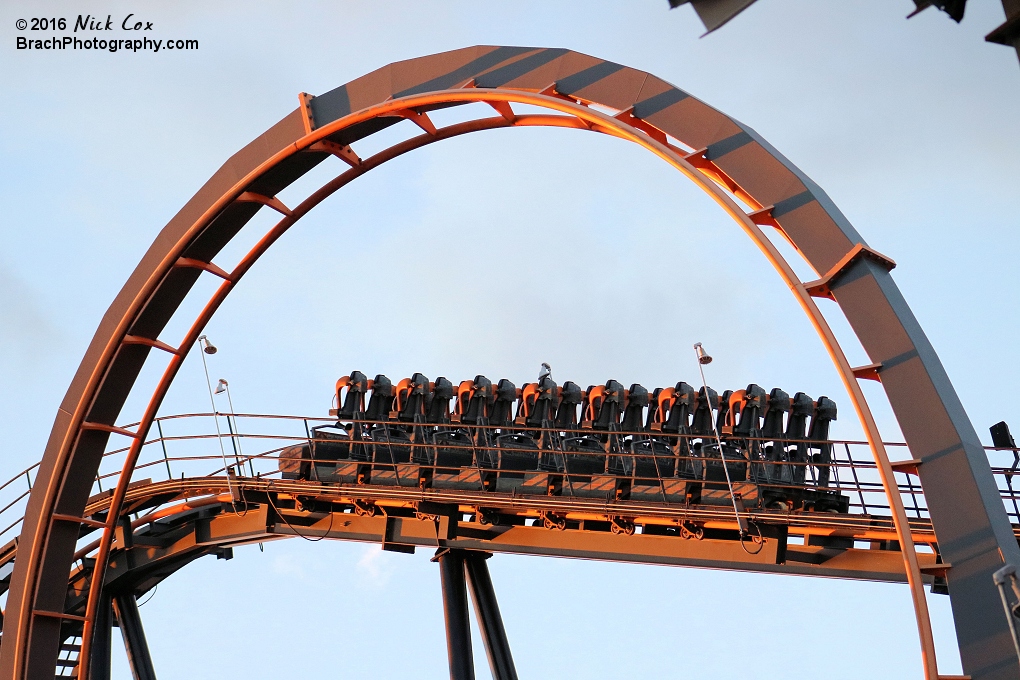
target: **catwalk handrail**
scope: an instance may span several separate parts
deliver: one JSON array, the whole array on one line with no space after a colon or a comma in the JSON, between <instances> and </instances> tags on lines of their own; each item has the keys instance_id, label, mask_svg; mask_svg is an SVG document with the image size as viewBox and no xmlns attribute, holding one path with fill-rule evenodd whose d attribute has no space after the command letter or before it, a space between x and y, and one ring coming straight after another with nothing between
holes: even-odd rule
<instances>
[{"instance_id":1,"label":"catwalk handrail","mask_svg":"<svg viewBox=\"0 0 1020 680\"><path fill-rule=\"evenodd\" d=\"M166 466L168 480L173 480L170 464L191 465L213 461L207 468L187 479L211 478L226 472L244 478L246 466L254 479L271 479L280 475L278 464L281 452L292 446L314 442L345 443L341 440L313 437L311 428L355 421L330 417L219 412L199 412L159 416L153 424L160 433L164 423L189 422L222 417L227 419L228 431L162 435L145 439L143 451L159 445L162 455L138 462L134 472ZM726 442L790 445L803 444L810 448L831 447L833 460L823 463L833 471L832 481L824 488L850 494L849 515L884 517L889 508L882 499L884 491L879 480L860 479L860 473L868 475L877 469L868 452L853 456L850 447L868 447L865 441L831 439L827 440L735 435L727 435ZM559 449L540 449L540 452L563 456L576 453L563 449L561 439L590 436L647 441L707 440L705 435L651 430L626 431L581 425L544 428L515 423L485 424L448 422L432 423L356 420L363 426L385 425L440 431L466 429L504 434L554 434L561 442ZM24 503L32 488L32 475L39 466L37 462L14 475L0 486L0 497L20 480L25 479L27 488L10 499L0 498L0 541L23 520ZM1006 485L999 484L999 491L1014 526L1020 523L1020 488L1013 488L1012 477L1020 472L1017 468L992 465L993 474ZM898 470L898 489L907 501L907 510L917 519L928 519L921 486L908 471ZM226 467L221 454L185 455L168 455L168 443L205 442L210 440L233 442ZM235 424L240 420L262 423L301 423L305 432L294 434L247 430L241 433ZM606 459L669 458L677 461L706 462L705 456L679 455L657 456L651 452L635 452L622 448L604 451ZM749 466L796 467L817 467L817 462L741 458L738 462ZM360 445L418 449L440 446L432 443L395 441L380 442L365 437ZM239 442L274 442L281 444L251 454L242 454L235 444ZM97 474L96 485L100 493L111 486L121 473L119 467L113 471ZM798 489L806 486L769 480L764 482L751 478L750 482L778 489ZM472 451L498 454L506 449L494 444L471 444ZM104 460L127 452L128 446L105 451ZM471 468L484 473L501 471L498 467L476 465ZM1017 449L985 446L986 452L1017 452ZM255 471L254 465L275 462L275 469ZM904 442L886 442L885 447L907 448ZM656 476L647 478L661 483L664 478L655 464ZM129 431L140 423L130 423L121 427ZM359 440L346 440L347 445L359 445ZM422 464L430 468L444 467L433 464ZM865 494L873 497L875 501L865 501ZM840 470L849 473L840 478Z\"/></svg>"}]
</instances>

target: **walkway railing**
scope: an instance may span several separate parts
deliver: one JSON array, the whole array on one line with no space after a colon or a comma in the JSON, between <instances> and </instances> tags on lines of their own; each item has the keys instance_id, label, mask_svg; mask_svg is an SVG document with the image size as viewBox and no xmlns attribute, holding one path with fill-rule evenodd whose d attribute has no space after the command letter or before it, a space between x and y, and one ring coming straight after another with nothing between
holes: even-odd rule
<instances>
[{"instance_id":1,"label":"walkway railing","mask_svg":"<svg viewBox=\"0 0 1020 680\"><path fill-rule=\"evenodd\" d=\"M337 444L337 440L327 434L316 435L316 429L337 424L334 418L238 413L194 413L159 417L154 423L132 476L132 482L224 476L225 469L235 476L266 479L279 478L281 453L296 445ZM847 497L847 515L887 519L891 513L867 442L851 440L787 440L772 438L730 438L727 443L743 449L739 460L728 453L727 463L747 465L748 472L744 482L774 490L779 497L785 490L822 489ZM689 469L714 464L709 437L649 432L609 432L579 427L553 430L560 447L542 453L554 462L544 468L562 474L567 484L578 475L561 463L556 471L555 458L564 461L579 451L566 448L562 442L575 438L602 439L609 473L634 478L638 459L645 458L645 473L637 481L653 486L678 477L681 465ZM510 450L496 442L500 434L526 432L539 436L541 430L517 425L421 425L430 432L463 429L488 431L481 443L470 443L474 469L481 474L507 472L500 465L500 456ZM0 485L0 545L9 544L18 534L38 462ZM1020 485L1013 449L986 448L1003 502L1014 526L1020 525ZM383 441L367 439L346 444L356 447L386 447L397 462L416 461L434 470L443 468L427 451L439 445L394 438ZM704 439L706 455L657 456L677 461L672 475L663 475L651 444L644 452L613 445L608 438L627 444L636 441L675 442L686 437L693 453ZM93 494L107 492L117 484L128 446L114 433L94 484ZM918 478L909 472L898 471L895 478L910 519L925 521L930 518ZM826 446L832 459L819 462L817 453L804 462L755 458L748 451L764 451L769 445L793 449L799 444L815 452ZM893 458L908 461L911 457L904 443L886 443ZM798 474L783 474L783 468L801 468L802 484L788 481ZM214 418L219 418L221 435L216 433ZM413 423L401 423L409 431L416 427ZM650 457L654 476L647 474ZM819 479L827 469L827 484Z\"/></svg>"}]
</instances>

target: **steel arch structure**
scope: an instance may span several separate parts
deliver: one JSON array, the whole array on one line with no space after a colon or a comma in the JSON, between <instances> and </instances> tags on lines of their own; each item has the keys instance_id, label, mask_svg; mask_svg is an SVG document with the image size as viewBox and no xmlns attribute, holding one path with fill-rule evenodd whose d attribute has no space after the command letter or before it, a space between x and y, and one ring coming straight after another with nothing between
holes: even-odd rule
<instances>
[{"instance_id":1,"label":"steel arch structure","mask_svg":"<svg viewBox=\"0 0 1020 680\"><path fill-rule=\"evenodd\" d=\"M478 46L391 64L317 97L302 94L299 107L229 159L160 233L104 317L58 411L27 508L5 616L0 671L4 678L52 678L65 611L65 586L93 479L111 434L133 441L104 523L88 596L79 677L86 677L92 635L103 609L103 577L133 466L164 395L190 347L235 284L276 239L318 203L360 175L403 153L456 135L502 127L541 125L596 131L637 143L672 165L711 196L759 246L813 322L847 388L867 436L888 494L916 612L926 677L938 677L920 570L891 466L857 380L880 379L915 459L909 462L920 478L945 565L964 671L973 678L1016 678L1017 668L1011 639L991 575L1005 563L1020 564L1020 553L981 444L939 360L888 272L895 264L869 247L824 192L754 131L653 75L564 49ZM141 369L154 349L170 359L136 431L114 425ZM283 217L231 272L214 264L216 255L261 208L277 210ZM160 338L165 326L203 272L223 281L182 340ZM817 296L836 300L873 363L851 368L813 299ZM331 155L351 167L291 209L276 198L278 193ZM351 144L403 120L418 124L422 134L361 160ZM498 115L436 129L428 111L476 102L488 103ZM772 227L795 247L820 278L802 283L761 228ZM551 113L521 116L512 105L538 106Z\"/></svg>"}]
</instances>

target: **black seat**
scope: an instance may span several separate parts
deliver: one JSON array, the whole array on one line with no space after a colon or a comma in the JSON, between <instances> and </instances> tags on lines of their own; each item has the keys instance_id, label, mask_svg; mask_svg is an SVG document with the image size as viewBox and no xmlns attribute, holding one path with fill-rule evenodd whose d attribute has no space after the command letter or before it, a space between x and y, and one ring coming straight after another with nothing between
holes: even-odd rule
<instances>
[{"instance_id":1,"label":"black seat","mask_svg":"<svg viewBox=\"0 0 1020 680\"><path fill-rule=\"evenodd\" d=\"M369 422L369 439L376 439L371 433L378 428L390 428L387 422L394 400L394 394L392 382L385 375L379 374L371 382L371 395L365 415L365 419ZM366 446L355 443L352 445L351 458L355 460L370 461L374 460L374 447ZM360 433L352 432L352 440L361 439ZM361 425L355 424L356 429Z\"/></svg>"},{"instance_id":2,"label":"black seat","mask_svg":"<svg viewBox=\"0 0 1020 680\"><path fill-rule=\"evenodd\" d=\"M732 428L735 419L734 415L731 411L731 398L733 395L733 390L726 390L719 396L716 417L716 422L714 434L721 436L728 434L729 428Z\"/></svg>"},{"instance_id":3,"label":"black seat","mask_svg":"<svg viewBox=\"0 0 1020 680\"><path fill-rule=\"evenodd\" d=\"M457 406L460 417L460 422L466 424L486 424L488 420L495 397L491 381L482 375L477 375L473 381L466 381L467 385L463 382L458 392L458 399Z\"/></svg>"},{"instance_id":4,"label":"black seat","mask_svg":"<svg viewBox=\"0 0 1020 680\"><path fill-rule=\"evenodd\" d=\"M458 428L451 430L441 430L433 435L435 464L437 474L455 474L459 471L456 469L474 466L474 442L468 430Z\"/></svg>"},{"instance_id":5,"label":"black seat","mask_svg":"<svg viewBox=\"0 0 1020 680\"><path fill-rule=\"evenodd\" d=\"M649 406L650 398L648 390L635 382L626 393L626 402L619 429L628 437L623 447L630 455L614 457L609 462L610 471L617 474L636 475L638 468L657 470L658 466L656 460L659 450L650 440L643 422L645 409ZM662 448L667 449L672 459L672 453L667 445L662 444Z\"/></svg>"},{"instance_id":6,"label":"black seat","mask_svg":"<svg viewBox=\"0 0 1020 680\"><path fill-rule=\"evenodd\" d=\"M651 480L672 477L676 474L676 458L671 447L665 442L652 439L630 442L630 451L633 455L634 465L634 477L638 479Z\"/></svg>"},{"instance_id":7,"label":"black seat","mask_svg":"<svg viewBox=\"0 0 1020 680\"><path fill-rule=\"evenodd\" d=\"M724 441L722 445L722 453L725 457L725 466L717 443L706 442L702 443L701 450L705 466L705 481L710 482L727 482L727 470L729 474L729 482L734 483L747 481L748 462L741 448L729 442Z\"/></svg>"},{"instance_id":8,"label":"black seat","mask_svg":"<svg viewBox=\"0 0 1020 680\"><path fill-rule=\"evenodd\" d=\"M560 399L555 418L555 425L557 429L563 430L576 429L578 422L577 409L583 402L585 396L579 385L571 381L566 381L560 390Z\"/></svg>"},{"instance_id":9,"label":"black seat","mask_svg":"<svg viewBox=\"0 0 1020 680\"><path fill-rule=\"evenodd\" d=\"M411 462L411 439L409 433L402 427L388 424L374 427L369 434L372 441L373 462L380 464L399 464Z\"/></svg>"},{"instance_id":10,"label":"black seat","mask_svg":"<svg viewBox=\"0 0 1020 680\"><path fill-rule=\"evenodd\" d=\"M755 384L750 384L742 391L739 418L734 428L733 433L738 436L755 438L760 436L761 426L760 420L766 407L767 393L759 386Z\"/></svg>"},{"instance_id":11,"label":"black seat","mask_svg":"<svg viewBox=\"0 0 1020 680\"><path fill-rule=\"evenodd\" d=\"M626 392L626 404L620 426L622 432L627 433L644 432L644 411L650 403L650 396L648 390L641 385L634 383Z\"/></svg>"},{"instance_id":12,"label":"black seat","mask_svg":"<svg viewBox=\"0 0 1020 680\"><path fill-rule=\"evenodd\" d=\"M538 383L530 383L526 386L528 390L528 395L522 394L522 400L519 408L518 419L523 416L525 425L530 428L551 427L556 417L556 410L559 400L558 394L559 390L555 381L548 375L542 377Z\"/></svg>"},{"instance_id":13,"label":"black seat","mask_svg":"<svg viewBox=\"0 0 1020 680\"><path fill-rule=\"evenodd\" d=\"M589 398L590 419L593 429L606 431L610 430L619 431L620 419L626 400L626 391L621 383L615 380L609 380L601 389L595 388L591 391L595 394Z\"/></svg>"},{"instance_id":14,"label":"black seat","mask_svg":"<svg viewBox=\"0 0 1020 680\"><path fill-rule=\"evenodd\" d=\"M808 462L808 447L806 442L808 421L814 410L814 402L812 398L803 392L796 392L792 400L785 436L788 443L787 456L792 467L791 475L793 485L803 485L806 478L806 469Z\"/></svg>"},{"instance_id":15,"label":"black seat","mask_svg":"<svg viewBox=\"0 0 1020 680\"><path fill-rule=\"evenodd\" d=\"M616 429L623 389L617 381L611 380L604 386L590 386L583 394L582 405L583 419L582 426L594 429L609 430L611 423ZM606 474L606 444L602 437L594 434L568 436L564 441L564 447L567 452L565 465L567 474L592 475L590 474ZM607 397L611 400L611 406L604 408Z\"/></svg>"},{"instance_id":16,"label":"black seat","mask_svg":"<svg viewBox=\"0 0 1020 680\"><path fill-rule=\"evenodd\" d=\"M435 424L448 423L450 419L450 403L454 394L454 388L450 380L444 377L438 377L432 386L432 391L426 415L426 422Z\"/></svg>"},{"instance_id":17,"label":"black seat","mask_svg":"<svg viewBox=\"0 0 1020 680\"><path fill-rule=\"evenodd\" d=\"M811 459L817 472L816 482L818 486L824 487L829 485L831 472L832 452L832 445L829 441L830 422L836 420L837 408L834 401L821 395L815 403L814 411L812 415L808 439L812 440L810 446L818 451Z\"/></svg>"},{"instance_id":18,"label":"black seat","mask_svg":"<svg viewBox=\"0 0 1020 680\"><path fill-rule=\"evenodd\" d=\"M622 429L622 418L625 413L628 400L628 392L617 380L609 380L604 386L601 405L592 425L593 429L608 432L608 434L599 436L607 453L607 473L620 476L629 476L633 468L633 462L630 456L622 455L627 448L619 433ZM643 410L639 410L639 416L636 420L636 428L640 429ZM644 398L647 403L647 390L638 385L639 390L644 393Z\"/></svg>"},{"instance_id":19,"label":"black seat","mask_svg":"<svg viewBox=\"0 0 1020 680\"><path fill-rule=\"evenodd\" d=\"M336 383L336 394L338 407L337 420L352 420L365 411L365 395L368 389L369 382L366 376L359 371L353 371L350 375L342 378ZM341 395L344 389L348 390L346 395Z\"/></svg>"},{"instance_id":20,"label":"black seat","mask_svg":"<svg viewBox=\"0 0 1020 680\"><path fill-rule=\"evenodd\" d=\"M537 443L531 436L521 433L499 434L496 439L496 445L499 450L499 457L498 464L499 470L526 471L537 470L539 466L539 448Z\"/></svg>"},{"instance_id":21,"label":"black seat","mask_svg":"<svg viewBox=\"0 0 1020 680\"><path fill-rule=\"evenodd\" d=\"M749 384L746 389L734 394L730 401L735 407L736 395L740 394L738 414L731 413L731 419L736 421L733 431L734 436L744 439L738 446L751 463L751 479L757 482L766 481L766 473L762 448L760 439L761 435L761 419L767 405L767 393L758 384Z\"/></svg>"},{"instance_id":22,"label":"black seat","mask_svg":"<svg viewBox=\"0 0 1020 680\"><path fill-rule=\"evenodd\" d=\"M318 426L311 429L312 441L312 456L315 461L333 461L350 458L350 438L342 425L338 423L336 424Z\"/></svg>"},{"instance_id":23,"label":"black seat","mask_svg":"<svg viewBox=\"0 0 1020 680\"><path fill-rule=\"evenodd\" d=\"M351 445L349 436L340 423L332 425L325 425L312 428L311 433L311 456L313 463L310 473L310 479L318 481L335 481L336 462L350 458Z\"/></svg>"},{"instance_id":24,"label":"black seat","mask_svg":"<svg viewBox=\"0 0 1020 680\"><path fill-rule=\"evenodd\" d=\"M604 474L606 470L606 459L604 445L597 439L591 436L581 436L577 437L569 437L564 440L564 447L567 452L565 464L567 474L578 475Z\"/></svg>"},{"instance_id":25,"label":"black seat","mask_svg":"<svg viewBox=\"0 0 1020 680\"><path fill-rule=\"evenodd\" d=\"M414 373L412 378L401 380L394 393L397 416L397 420L401 422L424 422L428 407L428 403L431 396L430 384L426 376L420 373Z\"/></svg>"},{"instance_id":26,"label":"black seat","mask_svg":"<svg viewBox=\"0 0 1020 680\"><path fill-rule=\"evenodd\" d=\"M492 406L495 400L494 390L491 381L482 375L476 375L473 381L463 381L458 388L456 408L459 422L464 425L480 425L484 427L469 427L468 431L471 435L475 450L474 465L490 471L495 467L495 458L491 442L490 431L487 427Z\"/></svg>"},{"instance_id":27,"label":"black seat","mask_svg":"<svg viewBox=\"0 0 1020 680\"><path fill-rule=\"evenodd\" d=\"M553 416L551 425L558 431L564 433L562 438L557 434L554 441L543 442L550 451L542 454L540 461L540 468L547 471L562 472L566 470L565 440L576 436L576 432L571 432L578 427L578 408L583 402L584 394L579 385L571 381L566 381L562 387L556 388L554 383L549 378L549 382L545 384L548 390L550 412ZM541 386L547 377L540 381Z\"/></svg>"},{"instance_id":28,"label":"black seat","mask_svg":"<svg viewBox=\"0 0 1020 680\"><path fill-rule=\"evenodd\" d=\"M311 462L310 446L305 443L286 447L278 455L278 468L284 480L301 480L310 478Z\"/></svg>"},{"instance_id":29,"label":"black seat","mask_svg":"<svg viewBox=\"0 0 1020 680\"><path fill-rule=\"evenodd\" d=\"M790 484L793 480L793 469L789 462L785 444L782 440L784 433L785 419L791 408L791 400L788 394L779 388L773 388L769 394L761 431L762 439L772 441L766 444L764 448L765 458L769 463L764 470L767 481L771 483Z\"/></svg>"},{"instance_id":30,"label":"black seat","mask_svg":"<svg viewBox=\"0 0 1020 680\"><path fill-rule=\"evenodd\" d=\"M489 424L493 426L504 427L510 425L513 412L513 406L518 397L518 391L514 383L507 379L500 379L494 390L494 396L489 417Z\"/></svg>"},{"instance_id":31,"label":"black seat","mask_svg":"<svg viewBox=\"0 0 1020 680\"><path fill-rule=\"evenodd\" d=\"M716 391L709 387L701 387L698 394L691 425L691 434L697 437L714 437L713 416L713 410L719 408L719 397Z\"/></svg>"},{"instance_id":32,"label":"black seat","mask_svg":"<svg viewBox=\"0 0 1020 680\"><path fill-rule=\"evenodd\" d=\"M370 421L386 421L393 406L394 393L392 382L384 375L378 374L371 383L371 395L368 407L366 410L366 419Z\"/></svg>"}]
</instances>

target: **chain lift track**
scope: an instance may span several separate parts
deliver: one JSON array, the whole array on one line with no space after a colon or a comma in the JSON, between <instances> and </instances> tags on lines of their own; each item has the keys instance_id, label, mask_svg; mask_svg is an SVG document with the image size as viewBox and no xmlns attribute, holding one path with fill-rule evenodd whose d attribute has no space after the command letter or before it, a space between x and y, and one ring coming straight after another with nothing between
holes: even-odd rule
<instances>
[{"instance_id":1,"label":"chain lift track","mask_svg":"<svg viewBox=\"0 0 1020 680\"><path fill-rule=\"evenodd\" d=\"M109 619L103 586L136 462L165 394L190 348L224 299L257 259L293 224L324 199L371 169L416 148L466 133L505 127L546 126L597 132L637 143L678 170L716 201L764 253L810 319L842 379L864 431L884 489L916 615L925 678L939 678L919 559L890 462L858 380L880 380L906 439L921 484L946 574L964 671L973 679L1016 678L1017 660L993 574L1007 564L1020 565L1020 552L983 448L939 360L889 274L895 263L869 247L823 191L751 129L648 73L564 49L477 46L391 64L322 95L300 95L299 107L227 161L161 232L107 312L60 407L28 503L11 580L0 648L0 678L53 678L68 620L83 624L76 675L87 679L99 624ZM64 594L92 486L110 436L127 436L131 441L101 529L83 615L68 614ZM282 217L230 272L214 263L217 254L259 210L276 210ZM157 355L168 363L134 430L114 425L144 363ZM873 363L852 368L814 301L819 296L836 301ZM200 276L220 278L220 285L183 338L162 337L166 325ZM291 208L276 195L330 156L342 160L346 170ZM372 134L407 119L423 132L364 159L354 145ZM428 113L437 109L478 102L490 105L497 115L436 128ZM788 241L820 278L802 283L762 228ZM517 106L537 107L548 113L521 113Z\"/></svg>"}]
</instances>

